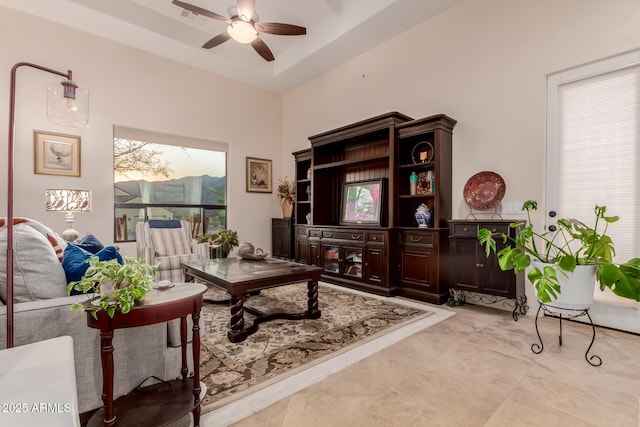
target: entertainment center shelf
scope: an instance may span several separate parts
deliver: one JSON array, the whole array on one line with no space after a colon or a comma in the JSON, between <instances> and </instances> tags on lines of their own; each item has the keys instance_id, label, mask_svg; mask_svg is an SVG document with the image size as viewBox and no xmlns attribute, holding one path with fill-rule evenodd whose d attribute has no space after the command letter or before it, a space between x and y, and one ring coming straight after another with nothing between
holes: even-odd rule
<instances>
[{"instance_id":1,"label":"entertainment center shelf","mask_svg":"<svg viewBox=\"0 0 640 427\"><path fill-rule=\"evenodd\" d=\"M443 114L416 119L397 112L391 112L309 137L311 148L293 153L296 163L296 175L295 256L297 261L324 267L323 280L349 287L385 295L401 295L442 304L448 293L448 272L446 260L448 253L448 224L451 214L451 137L456 121ZM427 228L418 228L414 214L423 203L432 211L432 219ZM305 201L307 191L311 196Z\"/></svg>"}]
</instances>

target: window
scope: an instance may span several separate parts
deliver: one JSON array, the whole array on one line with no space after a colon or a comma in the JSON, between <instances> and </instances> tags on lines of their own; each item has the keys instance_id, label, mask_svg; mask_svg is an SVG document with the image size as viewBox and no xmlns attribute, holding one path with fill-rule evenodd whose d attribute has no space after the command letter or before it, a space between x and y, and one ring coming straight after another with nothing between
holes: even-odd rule
<instances>
[{"instance_id":1,"label":"window","mask_svg":"<svg viewBox=\"0 0 640 427\"><path fill-rule=\"evenodd\" d=\"M135 230L136 224L147 219L185 219L191 221L193 237L226 227L226 164L227 148L225 144L120 127L114 127L114 196L115 228L114 233L116 242L136 241Z\"/></svg>"},{"instance_id":2,"label":"window","mask_svg":"<svg viewBox=\"0 0 640 427\"><path fill-rule=\"evenodd\" d=\"M556 211L558 217L594 218L593 211L595 204L607 206L607 214L620 216L620 220L611 226L608 231L616 245L616 257L622 261L640 255L640 51L635 51L548 76L547 165L546 206L548 212ZM635 305L610 293L601 293L598 287L595 296L596 300L618 303ZM547 226L554 219L547 215Z\"/></svg>"}]
</instances>

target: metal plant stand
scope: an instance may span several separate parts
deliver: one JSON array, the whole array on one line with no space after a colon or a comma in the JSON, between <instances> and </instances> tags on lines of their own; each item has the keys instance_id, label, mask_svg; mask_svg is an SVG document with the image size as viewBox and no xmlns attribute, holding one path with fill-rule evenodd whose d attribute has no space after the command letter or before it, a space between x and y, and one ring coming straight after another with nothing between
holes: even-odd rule
<instances>
[{"instance_id":1,"label":"metal plant stand","mask_svg":"<svg viewBox=\"0 0 640 427\"><path fill-rule=\"evenodd\" d=\"M501 302L504 307L513 308L512 317L517 322L520 315L525 315L529 308L526 295L523 295L518 298L505 298L492 295L472 293L462 290L451 288L449 291L450 297L446 303L448 306L452 307L462 305L466 303L481 302L485 304L493 304Z\"/></svg>"},{"instance_id":2,"label":"metal plant stand","mask_svg":"<svg viewBox=\"0 0 640 427\"><path fill-rule=\"evenodd\" d=\"M592 328L592 339L585 353L585 360L591 365L596 367L602 365L602 359L596 355L589 356L589 352L595 340L596 329L589 314L589 308L573 310L564 308L561 310L572 312L571 314L566 314L570 318L577 318L586 315ZM544 349L544 347L538 326L538 319L541 312L548 313L554 317L559 318L559 345L562 346L562 327L563 313L553 313L545 304L541 303L536 315L535 322L536 331L540 344L536 343L531 345L531 350L536 354L540 354Z\"/></svg>"}]
</instances>

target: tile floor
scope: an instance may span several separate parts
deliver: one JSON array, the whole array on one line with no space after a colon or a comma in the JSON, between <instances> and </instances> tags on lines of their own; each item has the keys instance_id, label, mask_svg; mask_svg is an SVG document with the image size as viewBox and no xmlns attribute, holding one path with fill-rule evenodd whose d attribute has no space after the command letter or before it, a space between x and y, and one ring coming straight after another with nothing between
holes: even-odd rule
<instances>
[{"instance_id":1,"label":"tile floor","mask_svg":"<svg viewBox=\"0 0 640 427\"><path fill-rule=\"evenodd\" d=\"M591 338L591 327L574 322L563 322L563 346L558 345L558 320L546 317L539 321L545 348L540 356L531 352L530 345L537 341L533 316L525 316L515 323L507 311L467 305L452 309L456 315L406 338L263 409L259 402L246 403L255 413L235 423L233 427L307 427L346 426L350 427L431 426L546 426L595 426L640 427L640 336L597 327L596 340L590 354L596 354L604 360L602 367L592 367L585 361L584 354ZM203 416L201 426L208 427L226 425L214 412ZM437 308L448 310L444 305Z\"/></svg>"}]
</instances>

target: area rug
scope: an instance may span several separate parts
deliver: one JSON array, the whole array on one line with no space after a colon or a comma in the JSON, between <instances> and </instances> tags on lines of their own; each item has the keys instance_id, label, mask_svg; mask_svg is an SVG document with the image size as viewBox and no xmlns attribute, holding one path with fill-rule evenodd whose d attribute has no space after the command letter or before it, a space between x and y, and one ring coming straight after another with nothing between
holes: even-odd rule
<instances>
[{"instance_id":1,"label":"area rug","mask_svg":"<svg viewBox=\"0 0 640 427\"><path fill-rule=\"evenodd\" d=\"M200 378L207 385L207 393L202 402L202 414L206 413L285 378L403 326L434 314L426 305L414 307L394 303L391 299L385 299L362 293L343 290L334 286L319 284L319 305L322 315L318 320L276 320L261 324L259 330L241 343L230 343L226 336L229 320L228 306L205 304L202 314L205 324L205 333L202 341ZM295 313L305 311L307 300L306 284L302 283L262 291L259 295L249 297L246 304L266 312L282 311ZM221 299L225 294L209 290L206 296ZM245 311L245 322L251 322L254 317Z\"/></svg>"}]
</instances>

